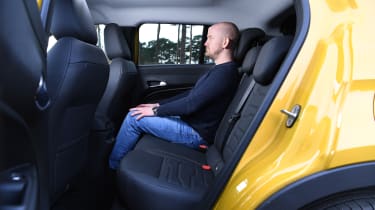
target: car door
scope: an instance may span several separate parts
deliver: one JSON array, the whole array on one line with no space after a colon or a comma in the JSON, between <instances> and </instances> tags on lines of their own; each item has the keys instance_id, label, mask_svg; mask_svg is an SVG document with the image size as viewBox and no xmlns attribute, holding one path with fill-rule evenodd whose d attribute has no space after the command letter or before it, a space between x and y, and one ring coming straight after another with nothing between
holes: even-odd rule
<instances>
[{"instance_id":1,"label":"car door","mask_svg":"<svg viewBox=\"0 0 375 210\"><path fill-rule=\"evenodd\" d=\"M39 189L38 169L37 165L36 156L33 147L32 137L29 128L22 117L8 105L2 101L0 103L0 209L38 209Z\"/></svg>"},{"instance_id":2,"label":"car door","mask_svg":"<svg viewBox=\"0 0 375 210\"><path fill-rule=\"evenodd\" d=\"M156 102L173 96L188 90L192 88L201 75L207 71L212 65L207 64L205 65L161 65L139 66L140 81L142 86L140 89L142 94L141 102L148 103Z\"/></svg>"}]
</instances>

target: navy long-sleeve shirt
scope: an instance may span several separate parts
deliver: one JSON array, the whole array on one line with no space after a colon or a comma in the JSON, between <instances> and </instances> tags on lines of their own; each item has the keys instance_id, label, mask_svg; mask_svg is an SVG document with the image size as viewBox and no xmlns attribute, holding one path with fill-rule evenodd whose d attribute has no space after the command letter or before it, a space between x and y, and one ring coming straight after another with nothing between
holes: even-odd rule
<instances>
[{"instance_id":1,"label":"navy long-sleeve shirt","mask_svg":"<svg viewBox=\"0 0 375 210\"><path fill-rule=\"evenodd\" d=\"M158 109L158 116L180 116L182 120L186 122L200 134L203 139L210 143L212 143L214 139L216 131L223 116L229 104L233 97L238 85L239 79L237 68L237 64L234 62L228 62L222 64L216 65L203 75L200 78L192 89L169 99L159 102L160 106Z\"/></svg>"}]
</instances>

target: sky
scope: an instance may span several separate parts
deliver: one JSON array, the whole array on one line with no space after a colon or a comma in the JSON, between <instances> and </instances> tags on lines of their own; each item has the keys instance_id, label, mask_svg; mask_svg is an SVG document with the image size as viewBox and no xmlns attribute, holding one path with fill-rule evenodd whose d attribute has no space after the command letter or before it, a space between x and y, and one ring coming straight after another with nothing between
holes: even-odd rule
<instances>
[{"instance_id":1,"label":"sky","mask_svg":"<svg viewBox=\"0 0 375 210\"><path fill-rule=\"evenodd\" d=\"M144 24L140 27L139 32L139 39L141 43L144 42L148 43L147 42L152 40L156 40L157 36L157 30L158 24ZM167 24L162 24L160 32L160 38L166 38L174 42L177 42L178 31L178 27L177 25ZM195 25L197 26L193 26L193 36L197 35L202 34L203 26ZM189 30L187 35L188 37L189 35Z\"/></svg>"}]
</instances>

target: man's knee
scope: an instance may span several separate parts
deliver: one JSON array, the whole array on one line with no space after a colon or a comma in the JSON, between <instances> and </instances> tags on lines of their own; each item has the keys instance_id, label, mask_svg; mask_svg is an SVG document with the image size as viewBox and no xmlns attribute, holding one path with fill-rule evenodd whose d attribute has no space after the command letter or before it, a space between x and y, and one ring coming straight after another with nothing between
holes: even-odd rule
<instances>
[{"instance_id":1,"label":"man's knee","mask_svg":"<svg viewBox=\"0 0 375 210\"><path fill-rule=\"evenodd\" d=\"M134 129L141 129L141 131L143 127L147 127L149 123L150 118L146 117L144 117L138 120L136 115L134 116L132 116L130 112L129 112L125 119L127 126L129 126L133 128Z\"/></svg>"},{"instance_id":2,"label":"man's knee","mask_svg":"<svg viewBox=\"0 0 375 210\"><path fill-rule=\"evenodd\" d=\"M126 117L125 120L126 124L132 126L136 125L137 123L136 116L132 116L131 113L132 112L129 112Z\"/></svg>"}]
</instances>

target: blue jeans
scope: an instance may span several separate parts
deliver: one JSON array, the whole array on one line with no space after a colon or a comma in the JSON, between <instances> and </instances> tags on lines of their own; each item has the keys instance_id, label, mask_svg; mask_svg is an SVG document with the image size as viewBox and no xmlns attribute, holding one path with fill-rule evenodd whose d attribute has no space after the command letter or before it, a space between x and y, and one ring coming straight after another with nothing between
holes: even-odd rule
<instances>
[{"instance_id":1,"label":"blue jeans","mask_svg":"<svg viewBox=\"0 0 375 210\"><path fill-rule=\"evenodd\" d=\"M122 124L118 134L116 140L115 144L110 156L109 161L109 166L113 169L117 169L121 160L136 144L140 136L144 133L148 133L165 140L170 142L183 144L189 147L198 148L200 144L207 144L201 137L193 128L183 121L178 117L159 117L155 116L149 117L144 117L139 120L136 120L136 116L131 116L129 112Z\"/></svg>"}]
</instances>

